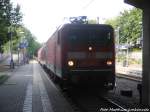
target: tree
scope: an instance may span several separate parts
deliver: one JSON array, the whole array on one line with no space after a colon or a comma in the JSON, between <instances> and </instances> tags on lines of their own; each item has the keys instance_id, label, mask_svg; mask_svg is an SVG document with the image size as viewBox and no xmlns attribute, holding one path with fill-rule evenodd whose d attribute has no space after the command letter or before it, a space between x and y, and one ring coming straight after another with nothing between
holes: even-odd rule
<instances>
[{"instance_id":1,"label":"tree","mask_svg":"<svg viewBox=\"0 0 150 112\"><path fill-rule=\"evenodd\" d=\"M27 42L27 46L26 47L28 56L31 57L34 55L36 55L37 50L41 47L41 44L36 41L36 37L32 35L32 33L26 28L22 26L20 30L20 32L22 32L24 33L20 36L24 37L18 41L21 41L17 43L20 43L22 41L26 41Z\"/></svg>"},{"instance_id":2,"label":"tree","mask_svg":"<svg viewBox=\"0 0 150 112\"><path fill-rule=\"evenodd\" d=\"M22 19L22 13L20 11L20 7L17 3L17 5L12 11L11 20L11 24L15 27L19 27L21 23Z\"/></svg>"},{"instance_id":3,"label":"tree","mask_svg":"<svg viewBox=\"0 0 150 112\"><path fill-rule=\"evenodd\" d=\"M10 12L9 14L11 7L12 9L11 3L10 5L8 0L3 0L5 1L0 1L0 31L1 45L3 45L6 41L7 43L7 34L6 36L7 32L7 27L8 27L10 22L8 18L10 14Z\"/></svg>"},{"instance_id":4,"label":"tree","mask_svg":"<svg viewBox=\"0 0 150 112\"><path fill-rule=\"evenodd\" d=\"M18 28L21 23L22 19L22 15L20 11L20 7L18 4L17 6L13 8L13 4L9 1L11 0L1 0L0 3L0 36L1 40L0 45L0 49L2 52L2 47L8 40L9 42L9 37L10 35L8 33L8 28L11 27L13 27L10 29L13 29L13 40L18 39L18 36L15 34L17 34L16 32L16 28Z\"/></svg>"},{"instance_id":5,"label":"tree","mask_svg":"<svg viewBox=\"0 0 150 112\"><path fill-rule=\"evenodd\" d=\"M115 29L119 28L119 43L122 44L129 43L127 44L132 44L136 45L138 39L141 38L142 30L142 25L140 24L142 20L142 11L140 9L134 8L130 10L125 10L125 11L120 13L120 16L116 17L117 18L111 19L106 21L106 24L111 24Z\"/></svg>"}]
</instances>

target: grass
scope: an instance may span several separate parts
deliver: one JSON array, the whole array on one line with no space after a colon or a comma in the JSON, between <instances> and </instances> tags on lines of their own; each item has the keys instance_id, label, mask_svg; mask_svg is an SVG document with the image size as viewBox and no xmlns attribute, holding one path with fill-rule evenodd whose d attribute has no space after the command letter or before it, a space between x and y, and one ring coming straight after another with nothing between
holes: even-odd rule
<instances>
[{"instance_id":1,"label":"grass","mask_svg":"<svg viewBox=\"0 0 150 112\"><path fill-rule=\"evenodd\" d=\"M6 74L1 74L0 72L0 85L4 83L8 78L9 76Z\"/></svg>"}]
</instances>

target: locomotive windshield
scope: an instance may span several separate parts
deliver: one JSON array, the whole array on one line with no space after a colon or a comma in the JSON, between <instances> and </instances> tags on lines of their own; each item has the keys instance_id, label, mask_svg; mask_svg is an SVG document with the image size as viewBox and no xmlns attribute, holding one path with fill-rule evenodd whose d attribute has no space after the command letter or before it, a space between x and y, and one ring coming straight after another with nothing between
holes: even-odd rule
<instances>
[{"instance_id":1,"label":"locomotive windshield","mask_svg":"<svg viewBox=\"0 0 150 112\"><path fill-rule=\"evenodd\" d=\"M90 30L74 29L75 30L70 30L68 35L68 39L70 43L74 44L76 43L80 43L85 44L83 43L87 44L90 43L94 44L107 45L111 43L112 43L113 39L112 37L112 33L110 31L104 30L90 29Z\"/></svg>"}]
</instances>

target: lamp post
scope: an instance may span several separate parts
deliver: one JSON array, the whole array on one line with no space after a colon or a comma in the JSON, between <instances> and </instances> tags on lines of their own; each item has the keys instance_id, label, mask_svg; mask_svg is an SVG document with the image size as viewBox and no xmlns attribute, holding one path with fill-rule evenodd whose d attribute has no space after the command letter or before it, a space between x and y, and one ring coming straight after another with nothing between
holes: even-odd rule
<instances>
[{"instance_id":1,"label":"lamp post","mask_svg":"<svg viewBox=\"0 0 150 112\"><path fill-rule=\"evenodd\" d=\"M129 63L129 40L127 36L127 52L126 63L126 67L128 67Z\"/></svg>"},{"instance_id":2,"label":"lamp post","mask_svg":"<svg viewBox=\"0 0 150 112\"><path fill-rule=\"evenodd\" d=\"M11 25L8 29L9 42L10 52L10 68L13 69L14 69L14 63L13 59L12 46L13 48L12 43L12 27Z\"/></svg>"},{"instance_id":3,"label":"lamp post","mask_svg":"<svg viewBox=\"0 0 150 112\"><path fill-rule=\"evenodd\" d=\"M141 22L139 22L139 25L141 25L141 35L140 40L141 48L143 48L143 23Z\"/></svg>"},{"instance_id":4,"label":"lamp post","mask_svg":"<svg viewBox=\"0 0 150 112\"><path fill-rule=\"evenodd\" d=\"M120 45L119 42L120 34L119 36L120 28L121 27L117 27L116 31L115 29L116 35L116 55L118 59L119 55L119 49Z\"/></svg>"},{"instance_id":5,"label":"lamp post","mask_svg":"<svg viewBox=\"0 0 150 112\"><path fill-rule=\"evenodd\" d=\"M20 49L18 45L18 67L20 63L19 56Z\"/></svg>"}]
</instances>

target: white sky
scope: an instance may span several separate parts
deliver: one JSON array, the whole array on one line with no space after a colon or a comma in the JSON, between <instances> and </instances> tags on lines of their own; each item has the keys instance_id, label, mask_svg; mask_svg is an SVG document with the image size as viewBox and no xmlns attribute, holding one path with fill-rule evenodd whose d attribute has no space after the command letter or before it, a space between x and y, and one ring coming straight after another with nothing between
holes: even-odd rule
<instances>
[{"instance_id":1,"label":"white sky","mask_svg":"<svg viewBox=\"0 0 150 112\"><path fill-rule=\"evenodd\" d=\"M27 28L31 31L33 35L35 35L38 41L41 42L46 42L51 35L53 33L57 26L59 26L62 22L64 18L65 17L76 16L80 16L84 15L85 16L96 17L100 17L100 20L111 18L116 16L120 14L119 13L126 9L130 9L133 7L129 5L124 3L123 0L10 0L15 4L17 3L21 5L21 11L23 14L23 22Z\"/></svg>"}]
</instances>

